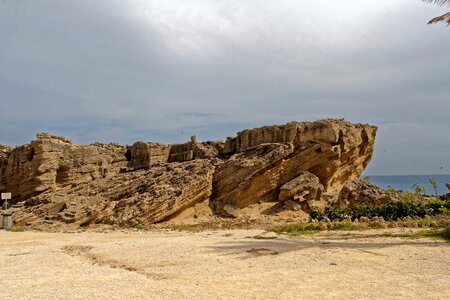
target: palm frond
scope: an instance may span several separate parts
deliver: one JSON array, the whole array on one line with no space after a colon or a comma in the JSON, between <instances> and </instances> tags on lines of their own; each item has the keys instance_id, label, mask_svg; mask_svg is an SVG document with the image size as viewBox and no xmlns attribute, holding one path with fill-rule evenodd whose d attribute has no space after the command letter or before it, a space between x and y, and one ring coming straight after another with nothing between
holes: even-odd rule
<instances>
[{"instance_id":1,"label":"palm frond","mask_svg":"<svg viewBox=\"0 0 450 300\"><path fill-rule=\"evenodd\" d=\"M433 3L441 6L444 5L450 5L450 0L421 0L428 3Z\"/></svg>"},{"instance_id":2,"label":"palm frond","mask_svg":"<svg viewBox=\"0 0 450 300\"><path fill-rule=\"evenodd\" d=\"M448 26L450 25L450 12L449 12L437 17L436 17L429 21L428 24L432 24L442 22L447 23L447 27Z\"/></svg>"}]
</instances>

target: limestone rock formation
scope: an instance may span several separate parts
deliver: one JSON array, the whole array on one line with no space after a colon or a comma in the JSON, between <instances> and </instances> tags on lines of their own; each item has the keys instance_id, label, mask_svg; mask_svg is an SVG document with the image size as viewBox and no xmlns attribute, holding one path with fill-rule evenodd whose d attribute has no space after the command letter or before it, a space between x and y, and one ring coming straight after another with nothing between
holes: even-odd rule
<instances>
[{"instance_id":1,"label":"limestone rock formation","mask_svg":"<svg viewBox=\"0 0 450 300\"><path fill-rule=\"evenodd\" d=\"M195 159L207 159L216 161L218 158L223 147L223 143L219 141L220 142L212 142L210 141L201 143L197 142L196 136L192 136L190 141L183 144L179 144L171 145L169 160L169 162L178 162L189 161Z\"/></svg>"},{"instance_id":2,"label":"limestone rock formation","mask_svg":"<svg viewBox=\"0 0 450 300\"><path fill-rule=\"evenodd\" d=\"M285 183L279 179L286 175L283 171L283 159L292 154L294 149L291 144L273 144L263 144L233 156L227 161L218 167L214 175L213 182L213 198L216 208L228 204L238 208L242 208L259 201L270 201L278 198L278 187ZM291 180L294 178L289 178L286 182Z\"/></svg>"},{"instance_id":3,"label":"limestone rock formation","mask_svg":"<svg viewBox=\"0 0 450 300\"><path fill-rule=\"evenodd\" d=\"M377 205L382 204L387 201L391 198L383 189L377 186L373 185L366 181L358 179L354 179L356 180L347 181L344 185L340 191L338 198L338 202L339 206L344 207L351 206L357 204L366 203L373 204Z\"/></svg>"},{"instance_id":4,"label":"limestone rock formation","mask_svg":"<svg viewBox=\"0 0 450 300\"><path fill-rule=\"evenodd\" d=\"M320 183L318 177L306 171L300 173L296 178L281 186L280 191L278 198L281 201L285 201L289 199L300 200L320 200L321 195L323 191L323 187Z\"/></svg>"},{"instance_id":5,"label":"limestone rock formation","mask_svg":"<svg viewBox=\"0 0 450 300\"><path fill-rule=\"evenodd\" d=\"M346 181L358 178L369 162L372 156L376 131L376 126L357 124L353 124L343 120L322 120L314 122L293 122L280 126L268 126L240 132L237 137L227 139L223 152L229 155L235 153L228 160L218 167L214 175L213 184L213 200L216 206L227 204L242 208L254 203L278 200L281 187L299 176L302 172L307 171L317 176L325 191L339 190Z\"/></svg>"},{"instance_id":6,"label":"limestone rock formation","mask_svg":"<svg viewBox=\"0 0 450 300\"><path fill-rule=\"evenodd\" d=\"M128 225L145 224L151 224L162 220L186 208L203 201L209 199L212 189L212 176L215 169L210 162L206 160L196 160L194 161L168 165L153 168L142 174L136 178L136 174L127 174L123 180L123 184L112 187L101 194L110 201L111 213L100 220L103 223Z\"/></svg>"},{"instance_id":7,"label":"limestone rock formation","mask_svg":"<svg viewBox=\"0 0 450 300\"><path fill-rule=\"evenodd\" d=\"M54 136L45 133L37 134L37 139L28 144L15 148L9 152L6 159L0 160L1 182L0 190L11 192L16 200L23 200L48 190L54 190L67 185L76 185L84 182L114 175L120 172L120 169L126 167L125 147L117 144L102 144L98 143L84 146L77 145L62 137Z\"/></svg>"},{"instance_id":8,"label":"limestone rock formation","mask_svg":"<svg viewBox=\"0 0 450 300\"><path fill-rule=\"evenodd\" d=\"M27 200L16 221L29 223L35 226L42 223L51 224L60 222L77 226L87 226L93 224L105 224L127 226L146 225L161 221L199 202L207 200L211 194L212 178L214 167L206 160L196 160L191 162L178 163L155 166L148 170L143 169L131 172L120 173L110 178L101 178L95 181L80 183L75 188L66 187L56 191L47 191Z\"/></svg>"},{"instance_id":9,"label":"limestone rock formation","mask_svg":"<svg viewBox=\"0 0 450 300\"><path fill-rule=\"evenodd\" d=\"M134 169L149 168L152 163L168 162L169 158L170 150L170 146L165 144L150 142L144 142L140 141L133 144L130 149L127 150L126 155L127 160L129 160L129 166Z\"/></svg>"},{"instance_id":10,"label":"limestone rock formation","mask_svg":"<svg viewBox=\"0 0 450 300\"><path fill-rule=\"evenodd\" d=\"M300 203L294 200L290 199L288 199L283 203L283 207L286 209L296 211L302 210L302 207Z\"/></svg>"},{"instance_id":11,"label":"limestone rock formation","mask_svg":"<svg viewBox=\"0 0 450 300\"><path fill-rule=\"evenodd\" d=\"M358 193L349 185L342 190L344 183L358 178L371 159L377 127L364 124L353 124L343 120L331 120L327 119L314 122L292 122L284 125L268 126L242 131L224 141L198 142L195 136L183 144L169 145L151 142L137 142L130 146L111 144L78 145L65 138L43 133L30 143L16 148L0 145L0 192L12 192L14 203L23 202L23 206L16 212L16 220L25 224L69 224L73 226L87 226L93 224L106 224L128 226L153 223L167 220L199 202L208 201L216 214L231 217L239 217L243 215L242 209L250 205L271 202L280 208L307 211L310 201L328 201L329 195L341 193L340 199L344 203L350 204L359 200L365 187L357 186ZM367 201L379 201L375 198L366 197Z\"/></svg>"},{"instance_id":12,"label":"limestone rock formation","mask_svg":"<svg viewBox=\"0 0 450 300\"><path fill-rule=\"evenodd\" d=\"M13 150L13 147L12 147L5 145L0 144L0 191L2 191L6 192L7 190L7 182L6 169L8 158L9 153Z\"/></svg>"}]
</instances>

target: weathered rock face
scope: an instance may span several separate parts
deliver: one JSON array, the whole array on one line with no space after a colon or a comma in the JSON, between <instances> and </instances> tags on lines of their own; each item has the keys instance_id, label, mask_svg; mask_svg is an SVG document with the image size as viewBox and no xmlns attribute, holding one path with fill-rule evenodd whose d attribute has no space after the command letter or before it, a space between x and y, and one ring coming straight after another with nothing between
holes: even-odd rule
<instances>
[{"instance_id":1,"label":"weathered rock face","mask_svg":"<svg viewBox=\"0 0 450 300\"><path fill-rule=\"evenodd\" d=\"M46 134L38 134L37 139L29 144L13 149L0 163L1 176L3 184L0 189L11 192L17 200L23 200L51 189L55 190L66 185L75 185L84 182L114 175L119 173L120 169L126 167L125 147L115 144L95 144L84 146L77 145L62 137L53 136Z\"/></svg>"},{"instance_id":2,"label":"weathered rock face","mask_svg":"<svg viewBox=\"0 0 450 300\"><path fill-rule=\"evenodd\" d=\"M197 160L189 162L155 166L148 170L143 169L132 172L122 173L110 178L102 178L98 180L79 184L76 188L66 187L56 191L48 191L27 200L20 214L16 215L16 222L29 223L36 226L44 222L48 224L65 223L74 226L87 226L93 224L104 224L130 226L152 224L163 220L180 211L197 203L208 199L211 194L212 178L214 168L207 160Z\"/></svg>"},{"instance_id":3,"label":"weathered rock face","mask_svg":"<svg viewBox=\"0 0 450 300\"><path fill-rule=\"evenodd\" d=\"M223 147L223 142L205 142L201 143L197 142L196 136L192 136L190 141L186 143L180 144L171 145L170 155L169 158L169 162L180 162L189 161L195 159L206 159L213 160L217 160Z\"/></svg>"},{"instance_id":4,"label":"weathered rock face","mask_svg":"<svg viewBox=\"0 0 450 300\"><path fill-rule=\"evenodd\" d=\"M152 163L168 162L169 158L170 150L170 146L165 144L150 142L144 142L140 141L133 144L129 150L127 150L126 155L128 161L129 159L129 166L134 169L145 168L149 168Z\"/></svg>"},{"instance_id":5,"label":"weathered rock face","mask_svg":"<svg viewBox=\"0 0 450 300\"><path fill-rule=\"evenodd\" d=\"M15 203L25 200L25 206L16 213L16 221L24 223L61 223L83 226L94 224L112 224L128 226L153 223L168 219L200 201L210 201L216 213L233 217L241 216L241 208L261 202L284 202L276 207L285 207L292 210L307 210L310 201L324 201L324 195L341 193L341 202L352 203L360 198L349 186L349 192L345 194L342 188L345 182L358 178L371 159L377 127L369 125L354 124L341 120L323 120L314 122L292 122L285 125L269 126L243 131L223 142L198 142L194 136L185 144L169 145L150 142L136 142L131 147L114 144L77 145L64 138L45 134L38 134L37 139L29 144L15 148L0 145L0 192L12 192Z\"/></svg>"},{"instance_id":6,"label":"weathered rock face","mask_svg":"<svg viewBox=\"0 0 450 300\"><path fill-rule=\"evenodd\" d=\"M298 177L281 186L280 191L278 198L281 201L285 201L289 199L298 200L320 200L321 195L323 191L323 187L320 183L319 178L313 174L306 171L300 173Z\"/></svg>"},{"instance_id":7,"label":"weathered rock face","mask_svg":"<svg viewBox=\"0 0 450 300\"><path fill-rule=\"evenodd\" d=\"M315 122L291 123L281 126L271 126L242 131L234 138L229 138L226 143L224 153L236 153L216 170L213 181L213 200L218 207L227 204L240 208L262 201L276 201L282 186L299 176L303 171L307 171L317 176L325 191L339 190L346 181L358 178L367 165L372 156L376 131L376 127L370 125L354 124L341 120L323 120Z\"/></svg>"},{"instance_id":8,"label":"weathered rock face","mask_svg":"<svg viewBox=\"0 0 450 300\"><path fill-rule=\"evenodd\" d=\"M278 198L278 188L286 182L281 183L284 176L283 169L284 159L294 152L293 144L262 144L252 149L235 155L223 164L218 167L214 175L213 184L213 199L217 208L226 204L232 205L238 208L242 208L259 201L267 202ZM291 178L285 182L292 180Z\"/></svg>"},{"instance_id":9,"label":"weathered rock face","mask_svg":"<svg viewBox=\"0 0 450 300\"><path fill-rule=\"evenodd\" d=\"M352 206L356 204L366 203L378 205L390 200L390 196L381 188L359 179L355 179L345 183L340 192L338 198L338 202L339 206L343 207Z\"/></svg>"},{"instance_id":10,"label":"weathered rock face","mask_svg":"<svg viewBox=\"0 0 450 300\"><path fill-rule=\"evenodd\" d=\"M0 191L7 191L7 184L6 169L8 158L9 153L13 150L13 147L8 146L0 144Z\"/></svg>"},{"instance_id":11,"label":"weathered rock face","mask_svg":"<svg viewBox=\"0 0 450 300\"><path fill-rule=\"evenodd\" d=\"M206 160L196 160L194 161L167 165L153 168L145 173L136 178L136 174L128 174L124 176L122 185L113 186L101 195L107 198L110 202L111 213L103 217L100 221L102 223L127 225L146 224L151 224L162 220L186 208L203 201L209 199L212 191L212 179L214 168L210 162Z\"/></svg>"}]
</instances>

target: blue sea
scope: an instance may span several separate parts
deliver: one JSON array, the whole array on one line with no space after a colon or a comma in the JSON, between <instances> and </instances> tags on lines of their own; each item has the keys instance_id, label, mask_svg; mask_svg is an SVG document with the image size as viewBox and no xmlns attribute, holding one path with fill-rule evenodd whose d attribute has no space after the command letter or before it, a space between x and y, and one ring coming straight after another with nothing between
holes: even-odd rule
<instances>
[{"instance_id":1,"label":"blue sea","mask_svg":"<svg viewBox=\"0 0 450 300\"><path fill-rule=\"evenodd\" d=\"M440 195L445 194L450 192L447 188L445 184L450 182L450 174L445 175L403 175L369 176L371 183L382 187L386 189L389 187L393 187L397 190L408 191L413 191L411 187L415 184L418 184L424 187L426 191L425 194L434 195L435 191L429 181L431 178L435 178L437 182L437 194Z\"/></svg>"}]
</instances>

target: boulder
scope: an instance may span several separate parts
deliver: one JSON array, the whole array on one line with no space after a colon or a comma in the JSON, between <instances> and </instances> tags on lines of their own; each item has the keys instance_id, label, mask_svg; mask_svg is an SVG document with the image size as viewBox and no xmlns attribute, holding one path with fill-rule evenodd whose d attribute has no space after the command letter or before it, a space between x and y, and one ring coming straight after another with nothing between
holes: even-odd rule
<instances>
[{"instance_id":1,"label":"boulder","mask_svg":"<svg viewBox=\"0 0 450 300\"><path fill-rule=\"evenodd\" d=\"M449 191L450 191L450 184L448 183L446 183L446 186Z\"/></svg>"},{"instance_id":2,"label":"boulder","mask_svg":"<svg viewBox=\"0 0 450 300\"><path fill-rule=\"evenodd\" d=\"M227 204L215 211L218 213L222 216L225 217L238 218L240 215L240 210L237 208Z\"/></svg>"},{"instance_id":3,"label":"boulder","mask_svg":"<svg viewBox=\"0 0 450 300\"><path fill-rule=\"evenodd\" d=\"M298 211L302 210L302 208L301 204L296 201L295 201L291 199L284 201L283 206L285 209L294 211Z\"/></svg>"},{"instance_id":4,"label":"boulder","mask_svg":"<svg viewBox=\"0 0 450 300\"><path fill-rule=\"evenodd\" d=\"M380 187L371 184L359 179L354 179L356 180L347 181L342 188L338 196L338 202L339 206L344 207L355 205L355 204L368 203L377 205L382 204L391 199L391 197L387 194L385 190Z\"/></svg>"},{"instance_id":5,"label":"boulder","mask_svg":"<svg viewBox=\"0 0 450 300\"><path fill-rule=\"evenodd\" d=\"M277 200L284 201L290 199L301 200L320 200L320 197L323 191L323 186L319 183L319 178L310 172L305 171L300 173L296 178L281 186L279 195Z\"/></svg>"}]
</instances>

